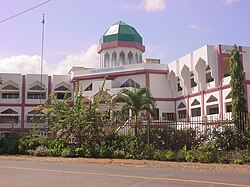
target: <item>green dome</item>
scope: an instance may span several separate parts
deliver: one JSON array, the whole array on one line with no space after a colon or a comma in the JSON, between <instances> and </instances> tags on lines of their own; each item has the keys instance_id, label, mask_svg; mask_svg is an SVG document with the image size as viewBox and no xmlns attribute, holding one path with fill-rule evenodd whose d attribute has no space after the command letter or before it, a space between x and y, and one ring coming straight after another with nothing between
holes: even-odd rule
<instances>
[{"instance_id":1,"label":"green dome","mask_svg":"<svg viewBox=\"0 0 250 187\"><path fill-rule=\"evenodd\" d=\"M108 30L105 33L100 40L100 44L102 44L108 42L117 41L121 41L136 42L142 45L142 38L136 30L135 28L121 21L118 22L110 26Z\"/></svg>"}]
</instances>

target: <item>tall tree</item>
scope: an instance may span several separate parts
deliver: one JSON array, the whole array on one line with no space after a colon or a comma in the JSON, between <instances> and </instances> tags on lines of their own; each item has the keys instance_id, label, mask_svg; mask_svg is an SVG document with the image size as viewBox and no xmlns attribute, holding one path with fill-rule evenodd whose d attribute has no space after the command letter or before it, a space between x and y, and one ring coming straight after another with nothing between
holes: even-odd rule
<instances>
[{"instance_id":1,"label":"tall tree","mask_svg":"<svg viewBox=\"0 0 250 187\"><path fill-rule=\"evenodd\" d=\"M131 91L127 89L123 89L118 95L115 100L117 102L123 102L125 103L122 108L122 111L126 111L131 110L132 112L132 116L135 120L135 134L137 134L138 122L138 121L140 117L140 112L142 111L146 111L150 112L151 115L154 115L154 110L156 106L156 103L150 92L148 88L144 87L145 88L141 88L138 90Z\"/></svg>"},{"instance_id":2,"label":"tall tree","mask_svg":"<svg viewBox=\"0 0 250 187\"><path fill-rule=\"evenodd\" d=\"M232 97L232 117L234 121L234 123L238 129L239 130L244 130L244 121L243 117L246 112L247 112L245 94L244 82L244 78L243 65L240 58L240 54L238 49L236 45L234 45L232 52L231 50L230 63L230 81Z\"/></svg>"}]
</instances>

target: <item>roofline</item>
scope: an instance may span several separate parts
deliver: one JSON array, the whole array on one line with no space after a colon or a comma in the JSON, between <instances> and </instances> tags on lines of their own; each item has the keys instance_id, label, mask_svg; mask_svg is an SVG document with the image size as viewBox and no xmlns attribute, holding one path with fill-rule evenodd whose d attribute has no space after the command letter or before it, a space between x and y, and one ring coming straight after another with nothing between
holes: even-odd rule
<instances>
[{"instance_id":1,"label":"roofline","mask_svg":"<svg viewBox=\"0 0 250 187\"><path fill-rule=\"evenodd\" d=\"M73 77L71 81L73 82L82 80L95 79L107 77L108 80L113 80L118 77L121 76L135 75L142 74L150 73L153 74L168 74L169 71L167 70L162 70L144 69L141 69L137 70L133 70L127 71L115 72L105 73L93 75L79 76Z\"/></svg>"},{"instance_id":2,"label":"roofline","mask_svg":"<svg viewBox=\"0 0 250 187\"><path fill-rule=\"evenodd\" d=\"M145 46L137 42L123 41L114 41L110 42L106 42L101 44L97 47L97 53L101 54L102 50L107 49L119 47L126 47L135 48L141 51L141 52L145 52Z\"/></svg>"}]
</instances>

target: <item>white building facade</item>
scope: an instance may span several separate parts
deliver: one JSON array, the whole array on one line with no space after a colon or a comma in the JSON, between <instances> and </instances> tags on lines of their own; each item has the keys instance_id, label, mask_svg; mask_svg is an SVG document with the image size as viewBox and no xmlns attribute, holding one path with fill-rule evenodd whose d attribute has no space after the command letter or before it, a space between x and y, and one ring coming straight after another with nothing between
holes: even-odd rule
<instances>
[{"instance_id":1,"label":"white building facade","mask_svg":"<svg viewBox=\"0 0 250 187\"><path fill-rule=\"evenodd\" d=\"M28 130L35 124L34 113L34 106L45 103L50 93L56 93L58 98L62 99L66 94L73 97L73 94L81 89L86 100L98 96L100 86L106 78L105 88L110 96L113 97L123 88L127 88L132 90L144 87L148 87L157 102L157 114L156 119L169 120L180 120L184 119L197 120L195 119L204 120L214 119L221 120L230 118L231 110L231 101L229 67L229 59L232 46L222 45L213 46L209 45L204 46L168 64L160 64L160 59L148 59L142 60L142 55L145 50L143 45L142 38L134 28L122 22L117 22L108 29L102 37L97 51L100 55L100 68L96 69L89 69L77 67L73 67L68 75L55 75L51 76L45 75L38 75L5 74L1 74L1 78L3 83L0 87L0 131L17 130ZM240 53L245 75L246 106L249 110L250 104L250 47L238 46Z\"/></svg>"}]
</instances>

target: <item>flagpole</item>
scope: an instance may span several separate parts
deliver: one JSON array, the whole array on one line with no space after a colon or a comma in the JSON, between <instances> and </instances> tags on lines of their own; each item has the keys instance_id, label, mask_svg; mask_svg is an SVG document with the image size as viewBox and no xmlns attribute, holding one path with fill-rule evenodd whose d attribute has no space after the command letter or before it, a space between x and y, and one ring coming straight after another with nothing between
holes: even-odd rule
<instances>
[{"instance_id":1,"label":"flagpole","mask_svg":"<svg viewBox=\"0 0 250 187\"><path fill-rule=\"evenodd\" d=\"M40 83L41 83L40 94L40 104L42 104L42 89L43 85L42 87L43 83L42 85L43 80L42 75L43 77L42 73L43 75L43 62L44 46L44 33L45 17L45 13L43 14L42 23L41 21L42 25L42 34L41 49L41 63L40 76L41 74L40 80L41 78Z\"/></svg>"}]
</instances>

